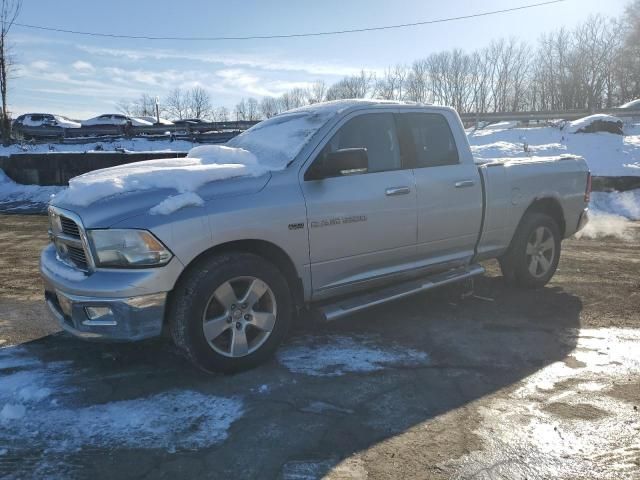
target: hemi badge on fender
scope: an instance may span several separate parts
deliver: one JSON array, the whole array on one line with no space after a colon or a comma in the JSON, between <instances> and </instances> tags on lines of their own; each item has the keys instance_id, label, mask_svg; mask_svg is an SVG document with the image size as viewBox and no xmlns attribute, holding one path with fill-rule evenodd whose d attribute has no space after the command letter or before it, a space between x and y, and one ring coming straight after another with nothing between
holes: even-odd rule
<instances>
[{"instance_id":1,"label":"hemi badge on fender","mask_svg":"<svg viewBox=\"0 0 640 480\"><path fill-rule=\"evenodd\" d=\"M298 223L293 223L288 225L289 230L294 230L303 229L304 227L304 223L302 222Z\"/></svg>"}]
</instances>

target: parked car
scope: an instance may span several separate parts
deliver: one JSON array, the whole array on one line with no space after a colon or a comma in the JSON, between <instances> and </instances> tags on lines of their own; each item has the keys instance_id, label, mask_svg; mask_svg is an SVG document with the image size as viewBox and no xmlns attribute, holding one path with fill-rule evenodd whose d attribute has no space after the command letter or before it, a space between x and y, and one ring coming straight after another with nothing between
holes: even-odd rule
<instances>
[{"instance_id":1,"label":"parked car","mask_svg":"<svg viewBox=\"0 0 640 480\"><path fill-rule=\"evenodd\" d=\"M81 123L69 119L64 116L44 113L30 113L21 115L14 120L12 124L12 132L15 138L21 139L25 139L41 137L55 137L64 136L64 129L81 128Z\"/></svg>"},{"instance_id":2,"label":"parked car","mask_svg":"<svg viewBox=\"0 0 640 480\"><path fill-rule=\"evenodd\" d=\"M177 126L182 126L186 127L191 126L196 126L204 124L209 122L207 122L201 119L178 119L180 120L175 120L174 119L173 124Z\"/></svg>"},{"instance_id":3,"label":"parked car","mask_svg":"<svg viewBox=\"0 0 640 480\"><path fill-rule=\"evenodd\" d=\"M121 125L144 126L151 126L152 123L138 118L120 114L105 114L82 121L82 126L86 127L97 126L117 126Z\"/></svg>"},{"instance_id":4,"label":"parked car","mask_svg":"<svg viewBox=\"0 0 640 480\"><path fill-rule=\"evenodd\" d=\"M582 158L566 157L475 163L459 116L452 108L369 101L339 101L299 108L262 122L221 146L196 147L188 159L165 160L117 167L72 180L68 193L53 198L49 212L52 243L42 251L41 266L47 304L64 329L80 337L133 341L158 335L166 328L190 360L204 370L237 371L260 364L272 354L284 338L296 312L313 311L316 318L332 321L369 307L483 274L482 260L498 258L507 283L526 288L541 288L555 275L563 240L582 228L587 221L591 176ZM194 192L175 196L175 189L184 192L195 181ZM218 161L206 160L207 150L211 150ZM301 322L311 315L298 315Z\"/></svg>"},{"instance_id":5,"label":"parked car","mask_svg":"<svg viewBox=\"0 0 640 480\"><path fill-rule=\"evenodd\" d=\"M636 100L631 101L624 104L619 107L620 109L633 110L639 110L640 112L640 99L636 99Z\"/></svg>"},{"instance_id":6,"label":"parked car","mask_svg":"<svg viewBox=\"0 0 640 480\"><path fill-rule=\"evenodd\" d=\"M157 126L160 125L173 125L174 123L169 120L160 117L158 122L158 118L151 116L142 116L137 118L148 122L152 124Z\"/></svg>"}]
</instances>

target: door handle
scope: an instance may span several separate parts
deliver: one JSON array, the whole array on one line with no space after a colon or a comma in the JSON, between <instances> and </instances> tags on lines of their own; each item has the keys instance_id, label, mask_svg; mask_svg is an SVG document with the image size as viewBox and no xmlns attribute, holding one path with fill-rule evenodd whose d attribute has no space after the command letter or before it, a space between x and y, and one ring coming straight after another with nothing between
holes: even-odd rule
<instances>
[{"instance_id":1,"label":"door handle","mask_svg":"<svg viewBox=\"0 0 640 480\"><path fill-rule=\"evenodd\" d=\"M461 180L463 181L459 181L455 182L455 188L461 188L470 187L475 185L475 182L472 180Z\"/></svg>"},{"instance_id":2,"label":"door handle","mask_svg":"<svg viewBox=\"0 0 640 480\"><path fill-rule=\"evenodd\" d=\"M409 194L411 189L407 186L402 186L400 187L391 187L386 189L385 194L388 196L395 196Z\"/></svg>"}]
</instances>

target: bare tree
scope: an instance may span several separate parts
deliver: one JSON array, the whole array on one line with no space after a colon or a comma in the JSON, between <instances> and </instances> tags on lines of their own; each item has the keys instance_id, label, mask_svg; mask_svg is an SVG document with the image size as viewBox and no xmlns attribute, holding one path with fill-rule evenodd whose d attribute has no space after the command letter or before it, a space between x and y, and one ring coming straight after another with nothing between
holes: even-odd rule
<instances>
[{"instance_id":1,"label":"bare tree","mask_svg":"<svg viewBox=\"0 0 640 480\"><path fill-rule=\"evenodd\" d=\"M255 98L251 97L246 100L246 120L250 121L254 121L258 120L260 115L259 112L259 103Z\"/></svg>"},{"instance_id":2,"label":"bare tree","mask_svg":"<svg viewBox=\"0 0 640 480\"><path fill-rule=\"evenodd\" d=\"M213 117L214 121L221 122L229 122L230 116L229 111L227 107L222 106L215 109L213 109Z\"/></svg>"},{"instance_id":3,"label":"bare tree","mask_svg":"<svg viewBox=\"0 0 640 480\"><path fill-rule=\"evenodd\" d=\"M326 93L326 86L325 82L320 80L313 83L309 89L307 93L307 100L309 104L312 104L324 101Z\"/></svg>"},{"instance_id":4,"label":"bare tree","mask_svg":"<svg viewBox=\"0 0 640 480\"><path fill-rule=\"evenodd\" d=\"M203 88L199 86L196 86L186 93L186 109L190 118L203 119L210 117L212 112L212 106L210 97L207 91Z\"/></svg>"},{"instance_id":5,"label":"bare tree","mask_svg":"<svg viewBox=\"0 0 640 480\"><path fill-rule=\"evenodd\" d=\"M365 98L370 95L372 89L371 88L375 81L375 76L373 73L362 70L359 75L356 75L345 77L327 89L326 99L331 100L355 98Z\"/></svg>"},{"instance_id":6,"label":"bare tree","mask_svg":"<svg viewBox=\"0 0 640 480\"><path fill-rule=\"evenodd\" d=\"M409 74L407 67L400 65L396 65L395 67L387 69L382 77L376 80L374 96L378 98L389 100L403 100L406 94L405 88Z\"/></svg>"},{"instance_id":7,"label":"bare tree","mask_svg":"<svg viewBox=\"0 0 640 480\"><path fill-rule=\"evenodd\" d=\"M427 63L425 59L414 61L407 76L406 85L406 96L407 100L424 103L428 101L429 97L428 83L429 81L427 67Z\"/></svg>"},{"instance_id":8,"label":"bare tree","mask_svg":"<svg viewBox=\"0 0 640 480\"><path fill-rule=\"evenodd\" d=\"M268 119L280 113L280 103L277 98L271 97L263 97L260 103L260 111L263 117Z\"/></svg>"},{"instance_id":9,"label":"bare tree","mask_svg":"<svg viewBox=\"0 0 640 480\"><path fill-rule=\"evenodd\" d=\"M188 118L187 99L185 94L180 88L176 88L170 91L165 100L166 110L169 115L174 119L182 120L183 119Z\"/></svg>"},{"instance_id":10,"label":"bare tree","mask_svg":"<svg viewBox=\"0 0 640 480\"><path fill-rule=\"evenodd\" d=\"M8 86L8 82L14 63L9 50L8 39L8 35L21 10L22 4L22 0L0 0L0 80L0 95L2 110L2 115L1 124L3 143L8 144L10 140L10 132L11 124L9 118L9 114L7 100Z\"/></svg>"},{"instance_id":11,"label":"bare tree","mask_svg":"<svg viewBox=\"0 0 640 480\"><path fill-rule=\"evenodd\" d=\"M247 120L247 103L246 101L243 97L240 102L236 104L234 111L235 113L236 121L243 121Z\"/></svg>"},{"instance_id":12,"label":"bare tree","mask_svg":"<svg viewBox=\"0 0 640 480\"><path fill-rule=\"evenodd\" d=\"M575 41L574 62L576 78L585 97L586 107L590 110L601 107L608 68L612 62L612 54L615 50L617 36L610 27L610 22L601 15L591 17L583 24L576 29L574 33Z\"/></svg>"},{"instance_id":13,"label":"bare tree","mask_svg":"<svg viewBox=\"0 0 640 480\"><path fill-rule=\"evenodd\" d=\"M116 105L117 110L121 113L135 117L148 116L156 117L156 97L145 93L144 93L134 100L120 100ZM160 108L161 112L164 109Z\"/></svg>"},{"instance_id":14,"label":"bare tree","mask_svg":"<svg viewBox=\"0 0 640 480\"><path fill-rule=\"evenodd\" d=\"M296 88L284 93L279 99L281 110L284 111L303 106L308 103L308 92L301 88Z\"/></svg>"}]
</instances>

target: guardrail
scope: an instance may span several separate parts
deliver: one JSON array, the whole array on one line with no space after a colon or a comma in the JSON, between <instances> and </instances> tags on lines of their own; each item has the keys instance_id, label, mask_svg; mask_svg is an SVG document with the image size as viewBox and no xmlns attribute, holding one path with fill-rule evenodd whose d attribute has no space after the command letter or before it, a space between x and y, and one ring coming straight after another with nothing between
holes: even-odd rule
<instances>
[{"instance_id":1,"label":"guardrail","mask_svg":"<svg viewBox=\"0 0 640 480\"><path fill-rule=\"evenodd\" d=\"M616 116L622 119L629 118L638 118L640 121L640 110L635 110L613 108L590 112L587 110L572 110L548 112L548 111L508 112L467 113L460 114L462 121L466 124L484 121L494 122L503 121L517 121L528 122L533 121L570 120L574 120L595 114L606 114Z\"/></svg>"},{"instance_id":2,"label":"guardrail","mask_svg":"<svg viewBox=\"0 0 640 480\"><path fill-rule=\"evenodd\" d=\"M78 128L65 128L54 126L20 126L14 130L14 136L24 139L55 139L63 143L73 143L73 139L93 139L101 137L147 137L184 139L192 140L196 138L205 143L209 141L215 142L218 138L236 134L249 128L259 122L256 121L238 121L236 122L213 122L183 126L173 125L155 125L147 126L113 125L85 126Z\"/></svg>"},{"instance_id":3,"label":"guardrail","mask_svg":"<svg viewBox=\"0 0 640 480\"><path fill-rule=\"evenodd\" d=\"M232 137L258 123L257 121L238 121L234 122L212 122L185 126L169 125L136 126L122 125L85 126L80 128L42 127L21 126L14 132L24 139L32 139L36 142L46 142L54 139L61 143L86 143L96 141L115 140L121 138L142 138L162 140L169 138L180 140L187 140L204 143L222 143L228 141ZM628 118L640 120L640 112L626 109L612 108L590 112L585 110L507 112L467 113L459 114L465 125L472 125L481 122L516 121L526 122L541 121L548 121L560 119L567 120L575 120L596 113L603 113L617 116L624 119Z\"/></svg>"}]
</instances>

